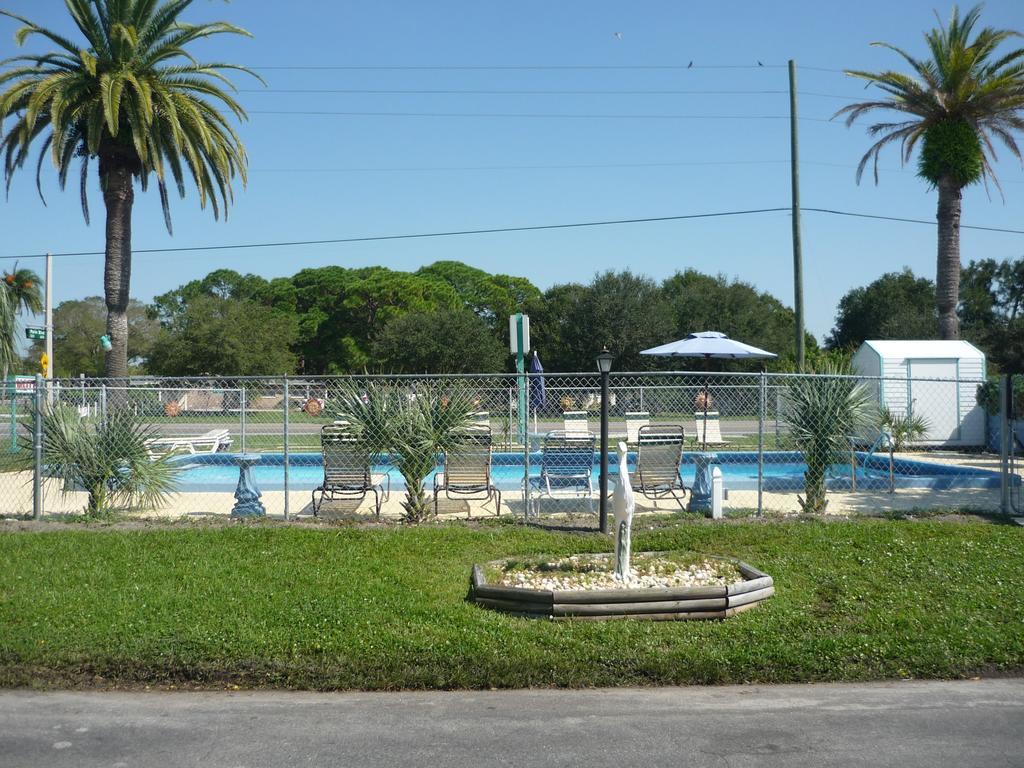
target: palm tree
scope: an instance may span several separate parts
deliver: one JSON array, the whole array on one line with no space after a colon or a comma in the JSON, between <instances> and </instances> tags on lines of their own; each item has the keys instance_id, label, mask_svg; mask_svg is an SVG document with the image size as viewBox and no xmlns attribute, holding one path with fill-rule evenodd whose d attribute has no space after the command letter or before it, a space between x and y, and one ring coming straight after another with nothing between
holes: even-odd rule
<instances>
[{"instance_id":1,"label":"palm tree","mask_svg":"<svg viewBox=\"0 0 1024 768\"><path fill-rule=\"evenodd\" d=\"M82 418L73 408L58 405L44 412L42 450L48 476L62 482L61 491L65 494L83 490L86 495L86 514L93 515L119 508L134 509L153 509L163 506L173 492L179 467L166 455L154 459L149 452L149 444L160 435L154 425L141 423L131 411L124 409L113 411L106 419Z\"/></svg>"},{"instance_id":2,"label":"palm tree","mask_svg":"<svg viewBox=\"0 0 1024 768\"><path fill-rule=\"evenodd\" d=\"M25 311L35 314L40 313L43 309L38 275L30 269L18 269L15 264L14 272L3 274L3 279L0 283L0 293L4 294L0 302L0 334L3 338L0 342L0 371L5 382L16 357L16 316L18 312Z\"/></svg>"},{"instance_id":3,"label":"palm tree","mask_svg":"<svg viewBox=\"0 0 1024 768\"><path fill-rule=\"evenodd\" d=\"M891 71L876 72L847 71L848 75L868 81L889 95L881 99L852 104L838 111L835 116L845 115L848 127L864 114L883 109L902 114L892 122L877 122L868 127L869 136L878 138L861 159L857 172L858 184L868 163L873 161L876 184L878 180L878 155L885 146L899 142L903 163L909 161L918 142L922 143L917 173L938 191L938 246L936 290L940 337L944 339L959 339L957 311L960 273L960 224L962 188L990 177L999 188L991 163L996 159L994 140L998 139L1018 160L1023 158L1012 132L1024 130L1024 47L997 55L998 46L1021 33L985 27L974 34L982 6L976 6L962 17L954 6L948 26L935 28L924 34L931 58L921 60L888 43L871 43L894 51L910 64L912 75Z\"/></svg>"},{"instance_id":4,"label":"palm tree","mask_svg":"<svg viewBox=\"0 0 1024 768\"><path fill-rule=\"evenodd\" d=\"M233 200L231 183L237 173L245 184L247 158L242 144L218 103L240 120L247 118L243 109L223 88L234 89L225 71L249 71L243 67L221 63L200 63L186 51L190 43L219 34L249 34L229 23L187 24L179 19L193 0L65 0L68 11L85 41L78 43L8 11L0 13L24 24L15 34L17 44L38 35L57 47L43 55L21 55L0 62L8 68L0 76L0 127L10 117L14 121L0 140L8 189L14 172L24 165L37 138L40 144L36 173L37 188L41 191L41 169L48 153L53 160L62 190L77 159L83 212L88 223L87 179L91 161L96 160L106 210L105 297L108 314L107 333L113 346L105 361L107 376L127 376L128 309L131 265L131 219L136 178L143 192L155 174L168 232L171 228L167 186L170 180L184 198L186 175L195 182L203 209L209 202L216 218Z\"/></svg>"},{"instance_id":5,"label":"palm tree","mask_svg":"<svg viewBox=\"0 0 1024 768\"><path fill-rule=\"evenodd\" d=\"M805 465L805 498L797 496L804 513L820 514L825 511L827 504L827 479L830 468L848 459L852 439L877 426L879 422L877 402L869 387L862 381L853 377L848 366L826 363L818 369L818 375L797 376L790 379L782 394L791 436L796 446L802 452Z\"/></svg>"},{"instance_id":6,"label":"palm tree","mask_svg":"<svg viewBox=\"0 0 1024 768\"><path fill-rule=\"evenodd\" d=\"M402 476L406 489L406 497L402 504L407 522L413 523L425 521L434 511L424 488L425 481L437 466L440 456L465 444L467 437L466 428L472 424L473 413L476 409L471 395L455 381L441 379L424 383L412 389L391 382L372 380L346 382L332 397L335 419L346 423L369 457L390 462Z\"/></svg>"},{"instance_id":7,"label":"palm tree","mask_svg":"<svg viewBox=\"0 0 1024 768\"><path fill-rule=\"evenodd\" d=\"M7 372L14 366L18 359L16 333L16 306L13 298L9 291L0 288L0 368L3 372L3 379L6 387Z\"/></svg>"}]
</instances>

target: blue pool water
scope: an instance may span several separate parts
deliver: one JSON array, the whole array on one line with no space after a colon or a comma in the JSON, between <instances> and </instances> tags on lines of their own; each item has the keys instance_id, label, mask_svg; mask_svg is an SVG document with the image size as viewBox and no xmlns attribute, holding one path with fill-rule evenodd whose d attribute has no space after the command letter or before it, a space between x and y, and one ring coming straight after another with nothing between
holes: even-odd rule
<instances>
[{"instance_id":1,"label":"blue pool water","mask_svg":"<svg viewBox=\"0 0 1024 768\"><path fill-rule=\"evenodd\" d=\"M967 467L912 460L896 460L895 465L895 486L902 487L941 489L999 487L1000 475L996 472ZM181 468L178 478L178 490L187 492L233 491L238 481L238 469L229 453L181 456L174 460ZM764 490L798 491L803 489L805 467L800 452L765 452L764 457ZM756 490L758 478L757 452L716 452L726 490ZM289 458L289 486L291 490L312 490L321 484L324 476L321 453L292 453ZM856 483L858 489L887 489L889 483L887 458L856 453ZM492 475L496 485L504 491L521 488L524 472L522 453L494 453ZM279 453L266 453L253 469L255 482L261 490L282 490L284 483L284 455ZM851 464L833 466L829 473L828 488L843 491L852 487ZM390 475L392 490L404 488L404 482L396 469L386 461L374 467L373 472ZM686 453L681 464L682 476L687 485L692 484L695 470L693 453ZM531 453L530 477L539 476L540 452ZM594 479L596 487L599 458L595 452ZM425 481L428 488L432 486L433 474ZM618 470L612 461L610 471L614 476ZM635 456L629 455L630 467L634 466Z\"/></svg>"}]
</instances>

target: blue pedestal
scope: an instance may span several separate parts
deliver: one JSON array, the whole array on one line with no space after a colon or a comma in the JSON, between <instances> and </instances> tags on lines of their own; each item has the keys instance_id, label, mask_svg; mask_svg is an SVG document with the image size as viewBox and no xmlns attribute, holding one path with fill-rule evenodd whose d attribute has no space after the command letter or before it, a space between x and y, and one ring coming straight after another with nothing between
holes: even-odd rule
<instances>
[{"instance_id":1,"label":"blue pedestal","mask_svg":"<svg viewBox=\"0 0 1024 768\"><path fill-rule=\"evenodd\" d=\"M694 481L691 488L690 499L687 505L687 510L695 512L709 512L712 508L711 464L717 463L718 458L715 453L699 453L694 456L695 470Z\"/></svg>"},{"instance_id":2,"label":"blue pedestal","mask_svg":"<svg viewBox=\"0 0 1024 768\"><path fill-rule=\"evenodd\" d=\"M241 518L262 517L266 515L265 507L260 500L262 495L254 481L251 470L254 465L260 462L261 454L247 454L236 455L233 460L239 465L239 481L234 494L236 502L231 512L231 518Z\"/></svg>"}]
</instances>

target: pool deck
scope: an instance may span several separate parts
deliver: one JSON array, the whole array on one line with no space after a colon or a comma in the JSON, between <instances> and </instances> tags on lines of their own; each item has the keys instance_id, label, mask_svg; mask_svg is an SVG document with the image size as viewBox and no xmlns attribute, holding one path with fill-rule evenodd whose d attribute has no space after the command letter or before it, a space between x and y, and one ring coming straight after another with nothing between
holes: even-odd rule
<instances>
[{"instance_id":1,"label":"pool deck","mask_svg":"<svg viewBox=\"0 0 1024 768\"><path fill-rule=\"evenodd\" d=\"M999 512L1000 488L957 488L946 490L922 488L897 488L894 493L872 490L853 492L829 491L827 514L850 514L931 509L967 508ZM174 493L166 506L158 510L132 513L139 518L186 519L228 516L234 503L233 494L226 492ZM0 515L24 515L32 512L32 475L28 472L0 474ZM896 458L928 461L949 466L961 466L998 472L1000 459L993 454L930 452L926 454L900 453ZM494 502L441 499L439 510L441 519L477 519L495 516ZM82 492L61 493L57 483L44 483L44 508L48 514L64 514L81 512L86 501ZM763 491L763 512L770 516L799 514L798 493ZM323 517L374 517L371 494L361 501L337 501L324 506ZM588 511L590 505L586 499L567 495L554 500L544 499L541 503L541 515ZM725 512L757 509L757 490L731 490L724 504ZM293 491L288 494L290 516L312 517L311 494L307 491ZM679 510L679 505L670 499L655 502L637 494L637 513L667 513ZM263 491L262 500L269 516L280 518L284 512L284 491ZM524 509L522 492L508 491L503 494L502 514L522 517ZM404 513L401 503L405 495L403 490L396 490L383 505L382 518L400 519ZM1018 474L1024 482L1024 467L1018 464Z\"/></svg>"}]
</instances>

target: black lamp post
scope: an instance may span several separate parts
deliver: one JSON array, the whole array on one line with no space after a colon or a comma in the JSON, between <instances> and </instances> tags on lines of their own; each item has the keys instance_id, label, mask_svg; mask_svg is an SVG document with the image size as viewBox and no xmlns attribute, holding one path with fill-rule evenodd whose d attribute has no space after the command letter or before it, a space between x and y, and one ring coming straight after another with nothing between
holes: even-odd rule
<instances>
[{"instance_id":1,"label":"black lamp post","mask_svg":"<svg viewBox=\"0 0 1024 768\"><path fill-rule=\"evenodd\" d=\"M607 503L608 487L608 460L607 451L609 435L609 415L608 411L609 389L609 374L611 370L613 357L605 346L596 359L598 369L601 379L600 443L599 510L599 526L602 533L608 533Z\"/></svg>"}]
</instances>

